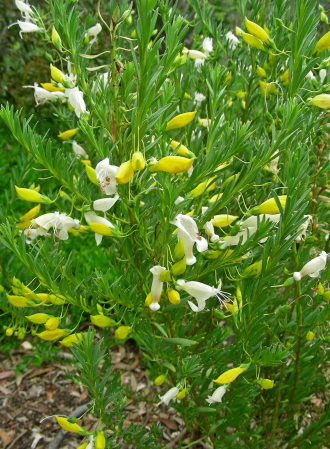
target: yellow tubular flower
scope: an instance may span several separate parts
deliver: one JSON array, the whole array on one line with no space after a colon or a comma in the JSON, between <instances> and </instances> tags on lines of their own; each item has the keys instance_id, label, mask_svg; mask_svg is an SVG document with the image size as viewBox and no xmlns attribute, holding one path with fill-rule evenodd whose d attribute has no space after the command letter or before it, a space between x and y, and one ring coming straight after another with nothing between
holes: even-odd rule
<instances>
[{"instance_id":1,"label":"yellow tubular flower","mask_svg":"<svg viewBox=\"0 0 330 449\"><path fill-rule=\"evenodd\" d=\"M65 92L65 88L61 87L58 87L54 86L50 83L41 83L41 86L46 90L50 92L56 92L60 91L61 92Z\"/></svg>"},{"instance_id":2,"label":"yellow tubular flower","mask_svg":"<svg viewBox=\"0 0 330 449\"><path fill-rule=\"evenodd\" d=\"M51 317L52 316L42 313L38 313L33 315L27 316L25 316L26 319L32 323L37 324L45 324Z\"/></svg>"},{"instance_id":3,"label":"yellow tubular flower","mask_svg":"<svg viewBox=\"0 0 330 449\"><path fill-rule=\"evenodd\" d=\"M214 382L220 384L227 384L232 382L243 372L247 369L249 365L241 365L240 367L234 368L229 370L225 372L217 378Z\"/></svg>"},{"instance_id":4,"label":"yellow tubular flower","mask_svg":"<svg viewBox=\"0 0 330 449\"><path fill-rule=\"evenodd\" d=\"M31 221L29 220L25 220L27 221L24 221L18 224L16 227L18 230L21 230L25 228L29 228L29 227L31 223Z\"/></svg>"},{"instance_id":5,"label":"yellow tubular flower","mask_svg":"<svg viewBox=\"0 0 330 449\"><path fill-rule=\"evenodd\" d=\"M71 331L67 329L58 329L54 330L47 330L35 335L37 335L40 338L47 341L53 341L57 339L61 338L69 334Z\"/></svg>"},{"instance_id":6,"label":"yellow tubular flower","mask_svg":"<svg viewBox=\"0 0 330 449\"><path fill-rule=\"evenodd\" d=\"M22 222L29 221L37 216L40 211L40 204L38 204L38 205L34 207L21 217L20 216L20 221Z\"/></svg>"},{"instance_id":7,"label":"yellow tubular flower","mask_svg":"<svg viewBox=\"0 0 330 449\"><path fill-rule=\"evenodd\" d=\"M86 434L86 430L82 427L80 426L76 423L70 423L67 418L56 416L57 421L60 426L65 430L72 433L85 434Z\"/></svg>"},{"instance_id":8,"label":"yellow tubular flower","mask_svg":"<svg viewBox=\"0 0 330 449\"><path fill-rule=\"evenodd\" d=\"M183 114L178 115L170 120L167 124L166 131L172 130L173 129L177 129L185 126L191 122L194 118L197 112L198 111L194 111L194 112L183 113Z\"/></svg>"},{"instance_id":9,"label":"yellow tubular flower","mask_svg":"<svg viewBox=\"0 0 330 449\"><path fill-rule=\"evenodd\" d=\"M60 323L60 320L58 318L54 317L51 317L45 324L45 328L50 331L55 331L58 327Z\"/></svg>"},{"instance_id":10,"label":"yellow tubular flower","mask_svg":"<svg viewBox=\"0 0 330 449\"><path fill-rule=\"evenodd\" d=\"M242 36L245 42L252 47L260 50L265 51L265 48L261 40L250 34L243 32L242 31Z\"/></svg>"},{"instance_id":11,"label":"yellow tubular flower","mask_svg":"<svg viewBox=\"0 0 330 449\"><path fill-rule=\"evenodd\" d=\"M18 308L29 307L35 307L36 304L32 301L28 299L23 296L15 296L6 294L8 301L14 306Z\"/></svg>"},{"instance_id":12,"label":"yellow tubular flower","mask_svg":"<svg viewBox=\"0 0 330 449\"><path fill-rule=\"evenodd\" d=\"M130 327L126 326L120 326L115 332L115 338L121 340L125 340L128 335L130 331Z\"/></svg>"},{"instance_id":13,"label":"yellow tubular flower","mask_svg":"<svg viewBox=\"0 0 330 449\"><path fill-rule=\"evenodd\" d=\"M318 54L329 47L330 45L330 31L324 35L316 44L314 51L315 52Z\"/></svg>"},{"instance_id":14,"label":"yellow tubular flower","mask_svg":"<svg viewBox=\"0 0 330 449\"><path fill-rule=\"evenodd\" d=\"M94 448L97 449L104 449L106 444L106 440L103 431L99 431L97 435L94 442Z\"/></svg>"},{"instance_id":15,"label":"yellow tubular flower","mask_svg":"<svg viewBox=\"0 0 330 449\"><path fill-rule=\"evenodd\" d=\"M96 233L105 236L112 236L113 234L113 230L107 226L101 223L94 223L86 221L91 230Z\"/></svg>"},{"instance_id":16,"label":"yellow tubular flower","mask_svg":"<svg viewBox=\"0 0 330 449\"><path fill-rule=\"evenodd\" d=\"M51 64L50 63L51 75L52 79L57 82L62 84L63 86L68 88L72 87L69 81L64 73Z\"/></svg>"},{"instance_id":17,"label":"yellow tubular flower","mask_svg":"<svg viewBox=\"0 0 330 449\"><path fill-rule=\"evenodd\" d=\"M257 67L257 74L263 78L267 77L266 72L262 67L258 66Z\"/></svg>"},{"instance_id":18,"label":"yellow tubular flower","mask_svg":"<svg viewBox=\"0 0 330 449\"><path fill-rule=\"evenodd\" d=\"M212 221L213 226L220 227L224 227L229 225L239 217L225 214L222 215L216 215L212 218L211 223Z\"/></svg>"},{"instance_id":19,"label":"yellow tubular flower","mask_svg":"<svg viewBox=\"0 0 330 449\"><path fill-rule=\"evenodd\" d=\"M311 105L316 106L323 109L327 109L330 108L330 94L320 94L309 100L308 104Z\"/></svg>"},{"instance_id":20,"label":"yellow tubular flower","mask_svg":"<svg viewBox=\"0 0 330 449\"><path fill-rule=\"evenodd\" d=\"M168 298L171 304L177 305L180 304L180 295L176 290L172 289L168 289Z\"/></svg>"},{"instance_id":21,"label":"yellow tubular flower","mask_svg":"<svg viewBox=\"0 0 330 449\"><path fill-rule=\"evenodd\" d=\"M145 168L145 160L143 155L139 150L132 155L132 166L135 171L141 170Z\"/></svg>"},{"instance_id":22,"label":"yellow tubular flower","mask_svg":"<svg viewBox=\"0 0 330 449\"><path fill-rule=\"evenodd\" d=\"M166 376L165 375L161 375L157 377L154 382L155 385L158 386L162 385L165 381L166 380Z\"/></svg>"},{"instance_id":23,"label":"yellow tubular flower","mask_svg":"<svg viewBox=\"0 0 330 449\"><path fill-rule=\"evenodd\" d=\"M101 328L106 327L115 326L117 323L112 319L106 316L102 315L98 315L92 316L91 314L90 318L92 323L96 326Z\"/></svg>"},{"instance_id":24,"label":"yellow tubular flower","mask_svg":"<svg viewBox=\"0 0 330 449\"><path fill-rule=\"evenodd\" d=\"M76 129L72 129L59 133L58 137L59 137L64 140L72 137L77 134L78 130L78 128L74 128Z\"/></svg>"},{"instance_id":25,"label":"yellow tubular flower","mask_svg":"<svg viewBox=\"0 0 330 449\"><path fill-rule=\"evenodd\" d=\"M47 197L42 195L34 190L30 189L22 188L15 186L15 188L16 192L20 199L31 202L43 203L50 204L51 200Z\"/></svg>"},{"instance_id":26,"label":"yellow tubular flower","mask_svg":"<svg viewBox=\"0 0 330 449\"><path fill-rule=\"evenodd\" d=\"M192 165L195 159L188 159L184 157L178 156L166 156L158 161L150 164L148 168L149 171L154 172L164 171L165 172L174 174L181 173L188 171Z\"/></svg>"},{"instance_id":27,"label":"yellow tubular flower","mask_svg":"<svg viewBox=\"0 0 330 449\"><path fill-rule=\"evenodd\" d=\"M245 17L245 22L247 30L256 38L265 43L268 43L269 41L269 36L267 32L261 27L255 23L247 19L247 17Z\"/></svg>"},{"instance_id":28,"label":"yellow tubular flower","mask_svg":"<svg viewBox=\"0 0 330 449\"><path fill-rule=\"evenodd\" d=\"M86 449L87 445L88 447L89 442L87 441L85 442L78 447L77 449Z\"/></svg>"},{"instance_id":29,"label":"yellow tubular flower","mask_svg":"<svg viewBox=\"0 0 330 449\"><path fill-rule=\"evenodd\" d=\"M268 214L272 215L279 214L280 212L274 198L271 198L263 203L259 206L254 207L251 211L254 211L251 213L264 214ZM287 196L283 195L278 197L280 201L280 203L283 209L285 209L286 202Z\"/></svg>"},{"instance_id":30,"label":"yellow tubular flower","mask_svg":"<svg viewBox=\"0 0 330 449\"><path fill-rule=\"evenodd\" d=\"M65 304L65 298L61 296L62 297L54 295L50 294L49 293L47 300L47 302L50 302L55 305L60 305Z\"/></svg>"},{"instance_id":31,"label":"yellow tubular flower","mask_svg":"<svg viewBox=\"0 0 330 449\"><path fill-rule=\"evenodd\" d=\"M85 165L85 168L87 176L91 182L95 184L95 185L99 185L99 181L95 173L95 169L87 165Z\"/></svg>"},{"instance_id":32,"label":"yellow tubular flower","mask_svg":"<svg viewBox=\"0 0 330 449\"><path fill-rule=\"evenodd\" d=\"M68 336L59 342L62 345L66 347L70 347L74 344L73 343L79 344L82 339L82 334L80 333L76 334L73 334Z\"/></svg>"},{"instance_id":33,"label":"yellow tubular flower","mask_svg":"<svg viewBox=\"0 0 330 449\"><path fill-rule=\"evenodd\" d=\"M194 153L193 153L185 146L176 141L172 140L171 141L172 150L173 148L174 152L177 148L176 155L182 156L188 158L193 158L195 157Z\"/></svg>"},{"instance_id":34,"label":"yellow tubular flower","mask_svg":"<svg viewBox=\"0 0 330 449\"><path fill-rule=\"evenodd\" d=\"M145 305L145 306L149 307L152 302L152 296L150 291L147 296L144 303Z\"/></svg>"},{"instance_id":35,"label":"yellow tubular flower","mask_svg":"<svg viewBox=\"0 0 330 449\"><path fill-rule=\"evenodd\" d=\"M117 183L120 184L125 184L129 182L132 179L134 172L132 164L129 160L126 162L122 163L119 168L117 174L115 178Z\"/></svg>"}]
</instances>

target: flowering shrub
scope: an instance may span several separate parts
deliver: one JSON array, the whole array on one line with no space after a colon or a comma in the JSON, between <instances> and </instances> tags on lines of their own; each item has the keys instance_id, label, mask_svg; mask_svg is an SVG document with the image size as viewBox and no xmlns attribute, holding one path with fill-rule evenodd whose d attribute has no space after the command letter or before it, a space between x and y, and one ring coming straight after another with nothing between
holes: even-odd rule
<instances>
[{"instance_id":1,"label":"flowering shrub","mask_svg":"<svg viewBox=\"0 0 330 449\"><path fill-rule=\"evenodd\" d=\"M101 373L97 368L109 348L132 338L141 349L154 386L153 406L174 407L183 418L188 430L211 447L295 448L320 447L330 438L328 398L329 301L327 252L329 245L329 211L327 110L330 106L328 75L330 32L317 39L318 12L315 0L273 1L269 12L263 2L242 2L243 22L234 30L227 30L214 21L212 8L205 2L188 1L195 14L191 22L179 15L171 1L137 0L135 11L129 3L110 1L105 12L97 8L98 17L84 16L75 0L52 0L47 23L30 4L15 0L22 17L17 22L19 33L37 33L43 39L50 66L48 79L38 79L32 88L39 109L47 102L53 106L53 121L48 125L59 132L57 140L41 134L8 105L2 107L1 117L40 173L38 186L26 177L14 177L17 203L1 227L1 243L5 246L3 261L3 309L12 317L4 333L23 339L26 333L70 347L77 361L77 379L87 386L99 424L93 435L72 418L57 416L58 425L82 436L82 448L116 447L122 441L138 448L161 446L157 424L147 431L142 427L123 428L126 395L106 363ZM95 331L79 332L80 321L88 319L104 338L94 345ZM194 30L193 43L186 49L183 40L191 26ZM105 48L97 48L100 33L107 35ZM10 264L14 254L17 265Z\"/></svg>"}]
</instances>

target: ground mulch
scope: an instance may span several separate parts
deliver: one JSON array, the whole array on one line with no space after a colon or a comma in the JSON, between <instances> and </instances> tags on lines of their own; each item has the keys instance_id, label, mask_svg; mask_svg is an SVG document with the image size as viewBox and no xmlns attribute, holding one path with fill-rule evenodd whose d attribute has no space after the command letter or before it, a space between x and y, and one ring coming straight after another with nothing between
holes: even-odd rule
<instances>
[{"instance_id":1,"label":"ground mulch","mask_svg":"<svg viewBox=\"0 0 330 449\"><path fill-rule=\"evenodd\" d=\"M57 435L60 429L53 417L40 422L48 416L57 415L68 415L79 407L89 402L87 390L84 386L76 384L71 377L75 373L75 368L71 361L72 356L69 350L58 354L59 362L44 362L36 368L29 362L23 371L15 369L25 360L33 355L34 345L27 341L22 344L18 350L13 349L8 353L0 355L0 447L7 449L49 449L51 443ZM143 390L143 396L147 397L149 393L155 394L155 388L161 391L160 387L155 387L150 380L145 369L140 363L140 354L137 348L128 343L113 348L111 353L113 369L122 371L121 378L122 386L127 384L133 398L128 400L125 409L128 413L124 425L129 426L131 422L145 426L148 431L148 425L154 422L160 423L162 430L162 441L167 448L178 448L178 441L187 443L193 441L194 437L189 438L182 419L172 407L156 407L152 404L135 400L133 396L139 396L139 392ZM71 433L65 433L64 437L59 444L57 449L76 449L82 441L81 437ZM79 423L92 432L97 422L95 415L87 414ZM191 448L210 447L201 441L198 445L191 444ZM131 446L121 445L121 448L135 449Z\"/></svg>"}]
</instances>

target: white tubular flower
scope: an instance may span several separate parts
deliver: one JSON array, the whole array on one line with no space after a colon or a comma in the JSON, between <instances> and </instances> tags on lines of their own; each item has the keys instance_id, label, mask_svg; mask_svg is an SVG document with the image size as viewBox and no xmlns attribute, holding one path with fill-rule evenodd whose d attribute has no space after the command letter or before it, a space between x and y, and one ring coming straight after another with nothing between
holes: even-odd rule
<instances>
[{"instance_id":1,"label":"white tubular flower","mask_svg":"<svg viewBox=\"0 0 330 449\"><path fill-rule=\"evenodd\" d=\"M23 13L31 14L32 16L33 12L31 8L28 4L23 2L24 1L19 0L15 0L16 7Z\"/></svg>"},{"instance_id":2,"label":"white tubular flower","mask_svg":"<svg viewBox=\"0 0 330 449\"><path fill-rule=\"evenodd\" d=\"M220 280L218 288L212 287L206 284L194 281L185 282L183 279L177 281L176 290L180 291L183 290L187 292L191 296L195 298L199 306L197 306L189 300L188 303L192 311L199 312L205 309L206 304L206 300L212 297L216 296L223 305L222 296L227 300L229 300L225 293L221 291L221 282Z\"/></svg>"},{"instance_id":3,"label":"white tubular flower","mask_svg":"<svg viewBox=\"0 0 330 449\"><path fill-rule=\"evenodd\" d=\"M208 247L208 244L206 239L200 236L197 225L191 216L184 215L180 214L170 223L178 227L178 231L177 236L178 240L181 238L183 242L187 265L192 265L196 262L196 258L193 253L193 248L195 243L199 252L207 251Z\"/></svg>"},{"instance_id":4,"label":"white tubular flower","mask_svg":"<svg viewBox=\"0 0 330 449\"><path fill-rule=\"evenodd\" d=\"M199 59L203 60L207 58L207 55L204 53L200 51L196 50L183 50L182 52L183 54L187 54L188 58L193 59Z\"/></svg>"},{"instance_id":5,"label":"white tubular flower","mask_svg":"<svg viewBox=\"0 0 330 449\"><path fill-rule=\"evenodd\" d=\"M120 196L116 195L112 198L105 198L97 200L96 200L93 202L93 206L94 210L99 211L105 212L112 208L119 198L119 197Z\"/></svg>"},{"instance_id":6,"label":"white tubular flower","mask_svg":"<svg viewBox=\"0 0 330 449\"><path fill-rule=\"evenodd\" d=\"M199 107L201 106L202 102L206 100L206 97L201 93L195 92L195 96L194 103Z\"/></svg>"},{"instance_id":7,"label":"white tubular flower","mask_svg":"<svg viewBox=\"0 0 330 449\"><path fill-rule=\"evenodd\" d=\"M278 165L279 159L279 156L275 158L270 162L269 170L270 168L271 174L272 172L275 176L279 172ZM274 153L274 154L278 153L278 150Z\"/></svg>"},{"instance_id":8,"label":"white tubular flower","mask_svg":"<svg viewBox=\"0 0 330 449\"><path fill-rule=\"evenodd\" d=\"M30 22L26 21L19 21L18 19L17 23L19 26L21 30L19 33L19 34L22 39L22 33L38 32L43 30L42 29L36 25Z\"/></svg>"},{"instance_id":9,"label":"white tubular flower","mask_svg":"<svg viewBox=\"0 0 330 449\"><path fill-rule=\"evenodd\" d=\"M64 93L59 91L54 92L50 92L43 88L39 87L37 83L35 83L34 86L24 86L24 88L32 88L34 89L34 93L36 104L43 104L47 101L54 101L58 98L62 100L65 100L66 98Z\"/></svg>"},{"instance_id":10,"label":"white tubular flower","mask_svg":"<svg viewBox=\"0 0 330 449\"><path fill-rule=\"evenodd\" d=\"M305 78L308 80L312 81L316 80L316 78L313 73L312 71L309 71Z\"/></svg>"},{"instance_id":11,"label":"white tubular flower","mask_svg":"<svg viewBox=\"0 0 330 449\"><path fill-rule=\"evenodd\" d=\"M306 264L300 271L301 272L294 272L293 276L295 281L300 281L303 276L307 275L313 278L314 278L318 277L319 273L326 267L327 259L327 253L324 251L322 251L319 256L313 259Z\"/></svg>"},{"instance_id":12,"label":"white tubular flower","mask_svg":"<svg viewBox=\"0 0 330 449\"><path fill-rule=\"evenodd\" d=\"M96 165L95 172L96 176L100 183L101 188L106 195L111 195L117 192L117 183L115 178L117 174L119 166L114 166L109 164L109 158L105 158L105 159L101 161Z\"/></svg>"},{"instance_id":13,"label":"white tubular flower","mask_svg":"<svg viewBox=\"0 0 330 449\"><path fill-rule=\"evenodd\" d=\"M26 237L26 243L29 244L33 243L33 239L34 241L39 235L37 230L35 229L26 229L24 230L24 234Z\"/></svg>"},{"instance_id":14,"label":"white tubular flower","mask_svg":"<svg viewBox=\"0 0 330 449\"><path fill-rule=\"evenodd\" d=\"M82 156L86 159L89 159L89 157L85 150L75 141L73 141L72 144L72 148L74 152L77 156ZM71 143L70 141L69 143Z\"/></svg>"},{"instance_id":15,"label":"white tubular flower","mask_svg":"<svg viewBox=\"0 0 330 449\"><path fill-rule=\"evenodd\" d=\"M268 214L261 214L257 216L253 215L249 217L244 221L240 223L240 227L241 229L250 228L257 228L258 224L258 217L260 222L266 219L267 220L275 223L279 223L281 216L281 214L276 214L272 215Z\"/></svg>"},{"instance_id":16,"label":"white tubular flower","mask_svg":"<svg viewBox=\"0 0 330 449\"><path fill-rule=\"evenodd\" d=\"M201 66L203 66L205 61L205 59L202 59L199 58L195 59L195 66L198 72L199 71L200 73L201 69Z\"/></svg>"},{"instance_id":17,"label":"white tubular flower","mask_svg":"<svg viewBox=\"0 0 330 449\"><path fill-rule=\"evenodd\" d=\"M157 405L157 406L164 402L165 405L169 405L170 400L174 399L180 391L179 388L175 387L173 387L163 396L158 395L161 400Z\"/></svg>"},{"instance_id":18,"label":"white tubular flower","mask_svg":"<svg viewBox=\"0 0 330 449\"><path fill-rule=\"evenodd\" d=\"M203 228L208 236L210 237L211 242L215 242L219 241L220 238L219 237L215 232L214 227L211 220L207 221L203 227ZM207 212L208 207L202 207L202 214L205 214L206 210Z\"/></svg>"},{"instance_id":19,"label":"white tubular flower","mask_svg":"<svg viewBox=\"0 0 330 449\"><path fill-rule=\"evenodd\" d=\"M212 38L207 37L203 40L203 44L202 44L204 52L206 56L209 56L209 53L213 51L213 43Z\"/></svg>"},{"instance_id":20,"label":"white tubular flower","mask_svg":"<svg viewBox=\"0 0 330 449\"><path fill-rule=\"evenodd\" d=\"M97 23L97 24L89 29L85 35L85 37L96 37L102 30L102 25L101 27L100 23Z\"/></svg>"},{"instance_id":21,"label":"white tubular flower","mask_svg":"<svg viewBox=\"0 0 330 449\"><path fill-rule=\"evenodd\" d=\"M174 204L177 205L183 201L184 201L184 198L180 196L175 200Z\"/></svg>"},{"instance_id":22,"label":"white tubular flower","mask_svg":"<svg viewBox=\"0 0 330 449\"><path fill-rule=\"evenodd\" d=\"M72 228L75 229L79 229L80 225L79 220L73 219L69 217L64 213L55 212L42 215L31 221L38 227L37 231L39 235L45 235L51 227L55 235L60 240L67 240L69 236L67 231Z\"/></svg>"},{"instance_id":23,"label":"white tubular flower","mask_svg":"<svg viewBox=\"0 0 330 449\"><path fill-rule=\"evenodd\" d=\"M151 288L151 292L152 302L149 306L149 308L153 311L157 311L160 307L159 302L161 295L163 287L163 283L160 279L161 274L166 268L158 265L151 268L150 271L153 275L153 279Z\"/></svg>"},{"instance_id":24,"label":"white tubular flower","mask_svg":"<svg viewBox=\"0 0 330 449\"><path fill-rule=\"evenodd\" d=\"M231 50L235 50L239 42L239 40L230 30L226 35L226 40L229 41L229 49Z\"/></svg>"},{"instance_id":25,"label":"white tubular flower","mask_svg":"<svg viewBox=\"0 0 330 449\"><path fill-rule=\"evenodd\" d=\"M87 223L95 224L99 224L105 226L109 231L109 236L111 233L110 229L114 229L115 227L110 221L105 218L101 217L100 217L92 211L89 211L84 214L85 219ZM101 243L103 236L104 235L108 235L108 233L104 234L100 234L94 231L95 233L95 238L97 246Z\"/></svg>"},{"instance_id":26,"label":"white tubular flower","mask_svg":"<svg viewBox=\"0 0 330 449\"><path fill-rule=\"evenodd\" d=\"M321 83L323 83L325 78L327 74L326 69L321 69L319 73Z\"/></svg>"},{"instance_id":27,"label":"white tubular flower","mask_svg":"<svg viewBox=\"0 0 330 449\"><path fill-rule=\"evenodd\" d=\"M247 227L234 236L228 236L224 242L221 246L221 249L224 249L230 246L234 246L238 245L239 242L241 237L243 237L242 240L241 244L245 244L248 238L248 236L250 237L257 231L257 227Z\"/></svg>"},{"instance_id":28,"label":"white tubular flower","mask_svg":"<svg viewBox=\"0 0 330 449\"><path fill-rule=\"evenodd\" d=\"M302 231L300 235L296 238L296 242L301 242L303 238L304 240L306 237L307 229L309 225L313 222L313 219L311 215L306 215L303 217L307 219L306 220L303 224L299 226L298 231Z\"/></svg>"},{"instance_id":29,"label":"white tubular flower","mask_svg":"<svg viewBox=\"0 0 330 449\"><path fill-rule=\"evenodd\" d=\"M222 402L222 398L226 392L226 385L224 385L219 387L213 392L212 396L208 396L208 397L206 400L209 404L210 405L214 403L220 403Z\"/></svg>"},{"instance_id":30,"label":"white tubular flower","mask_svg":"<svg viewBox=\"0 0 330 449\"><path fill-rule=\"evenodd\" d=\"M80 118L81 113L87 112L86 111L86 105L84 100L83 99L83 94L79 89L78 87L73 87L75 88L69 89L69 93L68 98L69 102L72 106L74 109L75 113L78 118Z\"/></svg>"}]
</instances>

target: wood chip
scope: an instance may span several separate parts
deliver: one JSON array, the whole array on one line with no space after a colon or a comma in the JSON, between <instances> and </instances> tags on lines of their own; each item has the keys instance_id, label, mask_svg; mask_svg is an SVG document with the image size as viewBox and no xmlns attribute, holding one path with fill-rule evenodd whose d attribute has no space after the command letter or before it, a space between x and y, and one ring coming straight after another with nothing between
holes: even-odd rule
<instances>
[{"instance_id":1,"label":"wood chip","mask_svg":"<svg viewBox=\"0 0 330 449\"><path fill-rule=\"evenodd\" d=\"M0 372L0 379L4 379L9 377L13 377L15 376L15 372L13 371L6 371L4 372Z\"/></svg>"},{"instance_id":2,"label":"wood chip","mask_svg":"<svg viewBox=\"0 0 330 449\"><path fill-rule=\"evenodd\" d=\"M160 423L161 422L167 426L170 430L176 431L178 430L178 426L176 422L172 420L166 419L160 419Z\"/></svg>"},{"instance_id":3,"label":"wood chip","mask_svg":"<svg viewBox=\"0 0 330 449\"><path fill-rule=\"evenodd\" d=\"M0 428L0 437L5 446L9 444L13 439L13 437L9 435L10 434Z\"/></svg>"}]
</instances>

